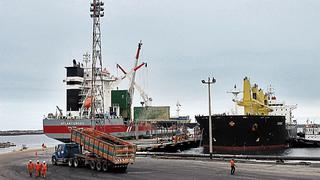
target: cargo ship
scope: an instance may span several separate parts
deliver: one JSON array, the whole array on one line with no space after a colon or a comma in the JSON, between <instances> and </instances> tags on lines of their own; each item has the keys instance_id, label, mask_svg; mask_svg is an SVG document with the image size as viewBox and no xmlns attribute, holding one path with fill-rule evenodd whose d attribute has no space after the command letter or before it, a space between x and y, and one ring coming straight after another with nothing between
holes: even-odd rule
<instances>
[{"instance_id":1,"label":"cargo ship","mask_svg":"<svg viewBox=\"0 0 320 180\"><path fill-rule=\"evenodd\" d=\"M159 126L159 123L169 127L176 123L182 124L191 122L189 116L180 116L170 117L170 106L151 106L151 98L143 98L142 103L145 106L133 107L132 109L132 100L130 90L120 90L113 87L116 85L130 73L127 73L124 77L116 78L106 73L100 72L103 74L102 81L105 83L103 101L100 98L99 102L104 102L103 105L108 108L101 113L95 113L94 116L90 114L91 102L90 90L91 86L91 63L88 67L88 54L85 53L83 63L79 63L74 59L72 65L66 67L66 78L64 81L66 84L66 109L65 113L56 105L56 113L49 113L43 120L43 130L44 134L51 138L64 142L69 142L71 135L70 133L72 128L91 128L114 135L118 137L127 139L139 137L149 138L153 136L158 136L165 135ZM101 103L96 103L96 108L101 108Z\"/></svg>"},{"instance_id":2,"label":"cargo ship","mask_svg":"<svg viewBox=\"0 0 320 180\"><path fill-rule=\"evenodd\" d=\"M243 99L239 101L234 99L236 105L244 107L244 115L228 115L224 114L220 115L211 115L212 123L212 137L213 151L216 153L232 153L252 154L270 152L282 150L288 147L288 133L286 129L286 119L284 115L269 114L274 110L269 106L270 94L264 93L262 89L259 89L258 85L251 86L250 81L246 76L243 83ZM203 144L205 153L209 153L209 130L208 126L209 118L208 116L196 116L195 119L200 125L200 127L203 131ZM236 93L235 94L240 93L240 91Z\"/></svg>"},{"instance_id":3,"label":"cargo ship","mask_svg":"<svg viewBox=\"0 0 320 180\"><path fill-rule=\"evenodd\" d=\"M157 135L163 132L151 121L166 121L170 120L170 108L166 106L165 107L151 106L152 99L139 87L135 81L136 72L142 67L146 67L146 63L138 63L142 42L139 42L133 67L130 71L126 71L117 63L117 67L123 72L123 76L117 77L110 74L102 65L101 42L101 30L100 25L101 19L104 15L103 10L103 3L99 0L93 0L90 10L93 21L92 54L84 53L82 62L78 62L74 59L71 65L66 67L66 78L64 81L66 84L66 110L65 114L57 105L56 113L49 113L43 120L43 130L44 134L51 138L59 140L63 142L69 142L71 136L69 131L73 128L91 128L123 138L127 138ZM132 103L135 89L139 90L141 96L143 100L142 107L134 108L134 112L132 112ZM129 79L129 89L119 90L118 85L123 79Z\"/></svg>"}]
</instances>

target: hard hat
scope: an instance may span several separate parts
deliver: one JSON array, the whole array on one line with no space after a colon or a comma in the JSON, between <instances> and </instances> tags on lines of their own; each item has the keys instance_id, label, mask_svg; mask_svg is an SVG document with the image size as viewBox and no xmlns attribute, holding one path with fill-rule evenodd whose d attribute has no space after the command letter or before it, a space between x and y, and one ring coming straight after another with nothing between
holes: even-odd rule
<instances>
[{"instance_id":1,"label":"hard hat","mask_svg":"<svg viewBox=\"0 0 320 180\"><path fill-rule=\"evenodd\" d=\"M44 164L47 162L43 161Z\"/></svg>"},{"instance_id":2,"label":"hard hat","mask_svg":"<svg viewBox=\"0 0 320 180\"><path fill-rule=\"evenodd\" d=\"M29 160L29 162L32 162L32 160Z\"/></svg>"},{"instance_id":3,"label":"hard hat","mask_svg":"<svg viewBox=\"0 0 320 180\"><path fill-rule=\"evenodd\" d=\"M39 160L37 160L37 163L39 163Z\"/></svg>"}]
</instances>

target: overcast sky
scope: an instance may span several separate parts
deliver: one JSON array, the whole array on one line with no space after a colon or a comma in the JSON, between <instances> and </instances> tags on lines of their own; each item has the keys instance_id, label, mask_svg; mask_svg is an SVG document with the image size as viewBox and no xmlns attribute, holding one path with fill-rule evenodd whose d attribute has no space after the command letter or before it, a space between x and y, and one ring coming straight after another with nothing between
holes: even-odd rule
<instances>
[{"instance_id":1,"label":"overcast sky","mask_svg":"<svg viewBox=\"0 0 320 180\"><path fill-rule=\"evenodd\" d=\"M213 88L213 112L218 113L228 112L233 107L232 96L226 93L235 84L242 88L242 79L247 75L253 83L257 83L265 90L271 82L279 99L289 104L298 104L298 109L293 112L299 122L304 122L306 118L315 119L320 116L320 82L320 23L320 0L207 0L105 0L105 16L102 20L102 32L103 64L115 75L120 74L114 64L119 63L128 69L132 67L137 44L139 40L143 41L141 61L148 61L148 68L138 72L138 82L154 100L152 105L171 105L171 115L175 115L175 105L178 99L182 105L182 114L193 116L197 114L207 114L207 88L200 82L209 76L217 78L217 82ZM81 60L84 52L91 52L92 24L89 14L89 0L30 0L26 1L16 0L1 0L0 5L0 129L41 129L43 115L55 111L56 104L65 110L65 86L62 81L65 77L65 66L70 65L73 58ZM128 82L123 82L120 88L128 88ZM140 100L137 95L136 106Z\"/></svg>"}]
</instances>

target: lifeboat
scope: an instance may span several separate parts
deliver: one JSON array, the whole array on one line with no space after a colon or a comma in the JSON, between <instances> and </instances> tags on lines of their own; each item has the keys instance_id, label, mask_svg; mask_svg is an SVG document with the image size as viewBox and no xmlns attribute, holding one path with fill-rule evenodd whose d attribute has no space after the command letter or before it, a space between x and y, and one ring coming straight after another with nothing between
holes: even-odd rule
<instances>
[{"instance_id":1,"label":"lifeboat","mask_svg":"<svg viewBox=\"0 0 320 180\"><path fill-rule=\"evenodd\" d=\"M89 109L91 107L92 97L90 96L86 98L84 105L86 109Z\"/></svg>"}]
</instances>

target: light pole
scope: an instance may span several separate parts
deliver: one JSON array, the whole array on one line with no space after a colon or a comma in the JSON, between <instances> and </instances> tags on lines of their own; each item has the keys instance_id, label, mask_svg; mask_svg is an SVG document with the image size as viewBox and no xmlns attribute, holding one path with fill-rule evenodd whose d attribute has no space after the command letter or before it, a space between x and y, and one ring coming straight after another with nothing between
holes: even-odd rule
<instances>
[{"instance_id":1,"label":"light pole","mask_svg":"<svg viewBox=\"0 0 320 180\"><path fill-rule=\"evenodd\" d=\"M211 92L210 87L212 83L213 85L216 81L216 79L214 78L210 79L210 77L208 77L208 81L207 82L204 80L200 81L204 84L208 84L208 91L209 107L209 147L210 159L212 159L213 148L212 147L212 128L211 111L211 95L210 90Z\"/></svg>"},{"instance_id":2,"label":"light pole","mask_svg":"<svg viewBox=\"0 0 320 180\"><path fill-rule=\"evenodd\" d=\"M103 9L104 3L99 0L93 0L93 1L90 5L90 16L93 20L93 31L92 56L91 81L91 91L90 95L91 97L90 118L94 120L96 113L96 109L98 113L104 114L104 103L103 87L104 83L102 80L102 74L97 72L102 71L102 64L101 43L101 37L100 18L104 16L104 7ZM98 74L100 78L101 84L100 88L97 88L97 84L96 83ZM98 103L97 97L99 97L98 99L102 101L101 105L98 106L99 103ZM100 67L97 67L97 61L100 63Z\"/></svg>"}]
</instances>

